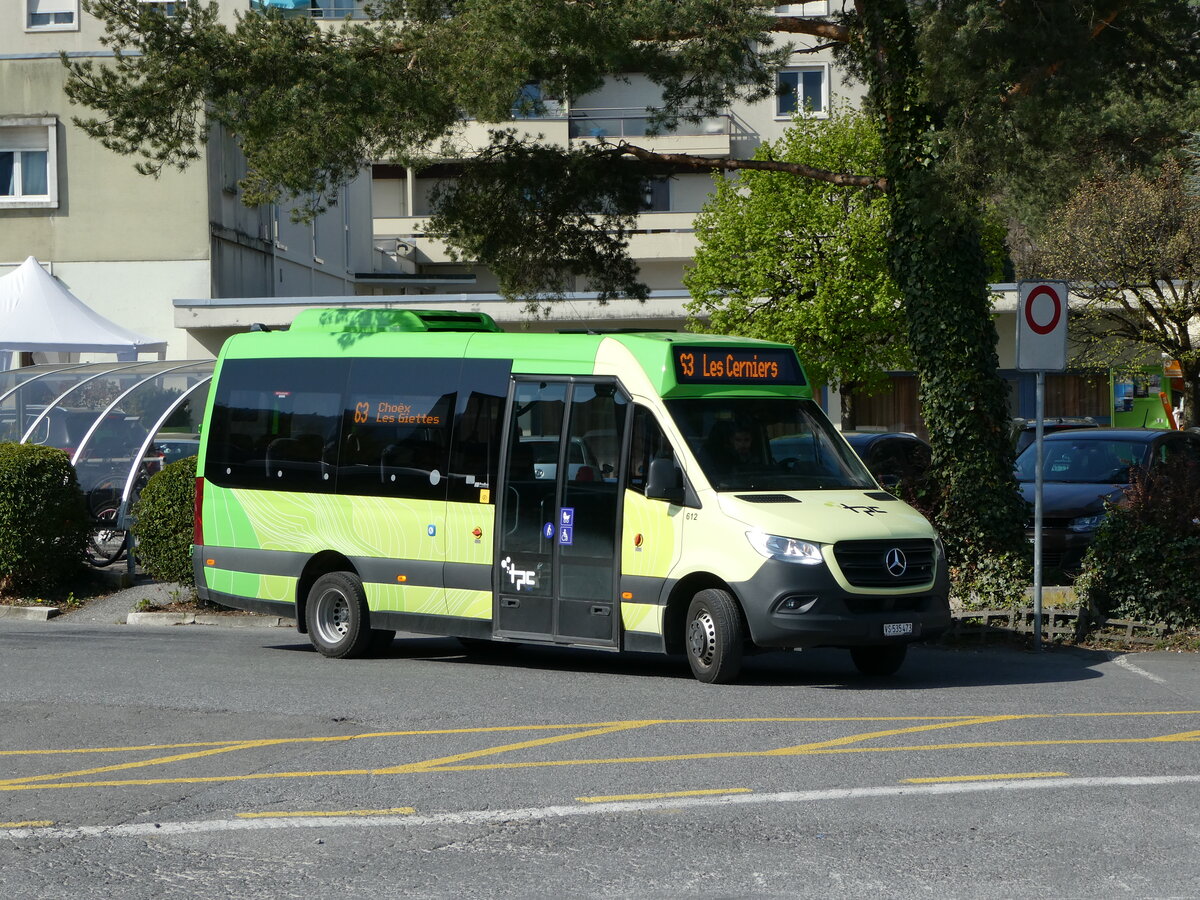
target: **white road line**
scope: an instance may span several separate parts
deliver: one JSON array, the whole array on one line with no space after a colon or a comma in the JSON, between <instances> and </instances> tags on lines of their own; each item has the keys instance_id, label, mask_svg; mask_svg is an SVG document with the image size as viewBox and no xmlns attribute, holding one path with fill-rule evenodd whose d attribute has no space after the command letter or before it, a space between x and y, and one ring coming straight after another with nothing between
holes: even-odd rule
<instances>
[{"instance_id":1,"label":"white road line","mask_svg":"<svg viewBox=\"0 0 1200 900\"><path fill-rule=\"evenodd\" d=\"M1129 661L1128 656L1123 655L1115 658L1114 662L1119 666L1129 671L1144 677L1158 684L1167 684L1166 680L1156 675L1145 670L1133 663Z\"/></svg>"},{"instance_id":2,"label":"white road line","mask_svg":"<svg viewBox=\"0 0 1200 900\"><path fill-rule=\"evenodd\" d=\"M676 798L650 801L627 801L422 815L291 818L228 819L69 827L29 827L0 830L0 836L16 840L54 839L58 840L97 837L122 837L141 838L153 835L173 835L215 832L344 827L369 828L391 827L402 828L500 824L575 817L724 806L779 803L813 803L846 800L1011 791L1027 791L1074 788L1135 787L1200 784L1200 775L1050 778L1046 779L878 786L775 793Z\"/></svg>"}]
</instances>

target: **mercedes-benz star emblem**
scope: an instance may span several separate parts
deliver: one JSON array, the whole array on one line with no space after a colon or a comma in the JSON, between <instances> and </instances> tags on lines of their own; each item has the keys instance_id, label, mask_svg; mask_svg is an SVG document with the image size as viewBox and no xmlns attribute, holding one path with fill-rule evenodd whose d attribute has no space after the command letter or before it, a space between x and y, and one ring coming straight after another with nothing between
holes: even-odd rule
<instances>
[{"instance_id":1,"label":"mercedes-benz star emblem","mask_svg":"<svg viewBox=\"0 0 1200 900\"><path fill-rule=\"evenodd\" d=\"M907 562L904 552L898 548L893 548L886 553L885 564L888 572L894 577L900 577L906 572L907 566Z\"/></svg>"}]
</instances>

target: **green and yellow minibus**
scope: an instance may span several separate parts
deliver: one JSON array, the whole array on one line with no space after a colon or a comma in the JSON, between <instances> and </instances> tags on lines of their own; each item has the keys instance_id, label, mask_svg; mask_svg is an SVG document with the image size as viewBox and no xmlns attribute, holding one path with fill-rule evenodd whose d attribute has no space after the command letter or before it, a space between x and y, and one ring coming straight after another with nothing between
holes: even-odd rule
<instances>
[{"instance_id":1,"label":"green and yellow minibus","mask_svg":"<svg viewBox=\"0 0 1200 900\"><path fill-rule=\"evenodd\" d=\"M901 666L909 643L937 635L949 625L947 569L941 543L927 520L876 482L822 413L792 346L738 338L672 333L505 334L484 314L406 310L315 309L302 312L287 331L256 330L229 338L216 363L197 464L194 563L200 597L231 607L292 617L321 654L349 658L389 645L398 631L455 636L470 648L491 641L684 654L698 680L721 683L736 679L747 649L842 647L864 674L890 675Z\"/></svg>"}]
</instances>

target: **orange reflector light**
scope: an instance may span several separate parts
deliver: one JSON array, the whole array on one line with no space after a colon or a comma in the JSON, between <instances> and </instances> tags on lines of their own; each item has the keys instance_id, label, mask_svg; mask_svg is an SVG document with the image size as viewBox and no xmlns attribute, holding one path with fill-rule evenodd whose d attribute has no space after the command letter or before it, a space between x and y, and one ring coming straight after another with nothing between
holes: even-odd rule
<instances>
[{"instance_id":1,"label":"orange reflector light","mask_svg":"<svg viewBox=\"0 0 1200 900\"><path fill-rule=\"evenodd\" d=\"M396 580L401 583L407 582L407 575L397 575Z\"/></svg>"},{"instance_id":2,"label":"orange reflector light","mask_svg":"<svg viewBox=\"0 0 1200 900\"><path fill-rule=\"evenodd\" d=\"M623 600L632 600L633 596L632 592L622 592L621 596Z\"/></svg>"},{"instance_id":3,"label":"orange reflector light","mask_svg":"<svg viewBox=\"0 0 1200 900\"><path fill-rule=\"evenodd\" d=\"M215 560L210 558L206 560L206 565L210 566L214 566L215 564Z\"/></svg>"}]
</instances>

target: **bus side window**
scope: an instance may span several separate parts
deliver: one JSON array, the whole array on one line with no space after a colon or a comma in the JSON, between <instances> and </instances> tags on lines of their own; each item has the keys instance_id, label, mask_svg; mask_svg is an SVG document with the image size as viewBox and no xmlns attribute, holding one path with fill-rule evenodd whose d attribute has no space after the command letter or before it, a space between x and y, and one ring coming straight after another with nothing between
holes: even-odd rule
<instances>
[{"instance_id":1,"label":"bus side window","mask_svg":"<svg viewBox=\"0 0 1200 900\"><path fill-rule=\"evenodd\" d=\"M628 488L644 495L646 478L652 460L661 458L673 459L673 451L651 411L641 406L635 406L633 429L628 468L629 475Z\"/></svg>"},{"instance_id":2,"label":"bus side window","mask_svg":"<svg viewBox=\"0 0 1200 900\"><path fill-rule=\"evenodd\" d=\"M226 360L214 406L208 442L206 477L218 485L290 491L333 492L335 485L333 461L328 449L337 439L345 365L334 359L276 359L272 360Z\"/></svg>"}]
</instances>

